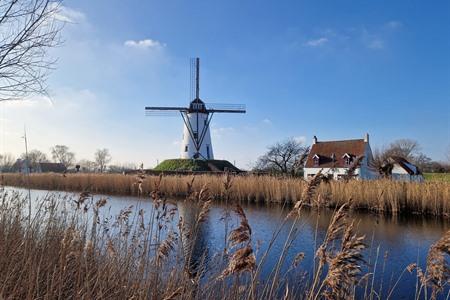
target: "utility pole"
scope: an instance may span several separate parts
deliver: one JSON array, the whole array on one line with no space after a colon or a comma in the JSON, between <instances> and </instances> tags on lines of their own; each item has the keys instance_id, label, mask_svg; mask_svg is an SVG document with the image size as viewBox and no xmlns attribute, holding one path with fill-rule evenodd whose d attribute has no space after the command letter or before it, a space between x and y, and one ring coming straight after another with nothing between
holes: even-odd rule
<instances>
[{"instance_id":1,"label":"utility pole","mask_svg":"<svg viewBox=\"0 0 450 300\"><path fill-rule=\"evenodd\" d=\"M25 146L25 159L26 173L27 175L30 171L29 161L28 152L27 137L26 132L26 128L24 125L24 137L23 135Z\"/></svg>"},{"instance_id":2,"label":"utility pole","mask_svg":"<svg viewBox=\"0 0 450 300\"><path fill-rule=\"evenodd\" d=\"M28 150L27 137L26 132L26 128L24 125L24 137L23 135L25 146L25 160L26 174L25 172L27 186L28 190L29 206L29 223L31 226L31 194L29 182L30 168L29 163Z\"/></svg>"}]
</instances>

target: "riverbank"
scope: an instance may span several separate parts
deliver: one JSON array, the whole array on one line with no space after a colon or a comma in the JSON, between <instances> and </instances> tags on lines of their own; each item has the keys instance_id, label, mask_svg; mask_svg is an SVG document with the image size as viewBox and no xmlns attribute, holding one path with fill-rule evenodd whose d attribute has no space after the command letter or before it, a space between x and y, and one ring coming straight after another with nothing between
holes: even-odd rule
<instances>
[{"instance_id":1,"label":"riverbank","mask_svg":"<svg viewBox=\"0 0 450 300\"><path fill-rule=\"evenodd\" d=\"M0 261L0 298L11 299L38 298L69 298L74 295L88 299L303 299L311 298L352 299L397 298L424 299L448 296L445 287L449 275L441 271L448 267L446 260L450 245L450 231L443 226L441 233L430 234L428 225L419 230L424 239L414 240L410 226L403 226L409 233L388 230L382 220L372 229L346 210L347 204L328 216L319 213L309 216L298 205L280 216L278 212L264 218L265 213L255 216L249 207L230 203L222 208L215 207L207 190L194 190L186 200L171 205L160 198L160 188L157 184L148 203L139 199L107 200L101 196L93 197L87 193L59 197L57 193L42 192L42 197L24 195L9 188L0 192ZM397 239L401 253L392 248L391 238ZM390 263L401 254L403 261ZM415 241L421 249L419 261ZM404 247L410 247L410 256ZM366 218L374 224L376 219Z\"/></svg>"},{"instance_id":2,"label":"riverbank","mask_svg":"<svg viewBox=\"0 0 450 300\"><path fill-rule=\"evenodd\" d=\"M373 211L371 212L394 214L405 213L421 214L450 217L450 184L445 182L406 183L384 180L374 181L354 181L344 182L340 181L322 182L316 189L314 196L308 205L317 205L329 207L336 207L350 200L354 209ZM2 185L49 190L71 191L75 192L88 191L95 193L115 195L139 195L138 180L142 181L141 186L142 195L148 195L153 189L160 177L154 176L146 176L139 180L136 176L113 174L32 174L28 177L21 174L1 174L0 179ZM229 192L231 197L235 200L245 202L268 203L272 202L292 204L301 200L308 183L301 179L295 178L283 178L267 176L232 176L233 184ZM182 197L186 196L188 182L195 178L193 182L193 188L198 189L207 186L214 199L223 199L225 190L222 176L200 175L196 176L164 176L160 186L161 191L168 197Z\"/></svg>"}]
</instances>

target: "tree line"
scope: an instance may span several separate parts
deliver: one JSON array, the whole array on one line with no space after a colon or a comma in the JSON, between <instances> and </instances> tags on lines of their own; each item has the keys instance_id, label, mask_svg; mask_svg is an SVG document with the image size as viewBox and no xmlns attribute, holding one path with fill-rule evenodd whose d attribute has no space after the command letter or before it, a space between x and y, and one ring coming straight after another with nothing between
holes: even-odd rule
<instances>
[{"instance_id":1,"label":"tree line","mask_svg":"<svg viewBox=\"0 0 450 300\"><path fill-rule=\"evenodd\" d=\"M138 168L135 164L131 163L119 164L110 164L112 157L109 150L106 148L96 150L93 160L83 159L77 161L74 153L65 145L56 145L50 148L50 156L39 150L35 149L31 150L27 153L23 153L17 158L21 160L27 160L30 168L36 169L39 163L53 162L62 164L66 169L81 172L98 172L102 173L106 172L119 173ZM17 159L11 154L5 153L7 154L0 154L0 172L12 172Z\"/></svg>"},{"instance_id":2,"label":"tree line","mask_svg":"<svg viewBox=\"0 0 450 300\"><path fill-rule=\"evenodd\" d=\"M301 175L303 172L303 167L309 153L310 147L305 145L293 138L290 138L269 146L264 154L258 158L252 169L257 172L264 172L293 175ZM398 139L383 147L377 148L373 151L373 165L377 170L387 162L388 158L394 156L401 157L419 167L422 172L430 172L443 173L450 172L450 146L447 150L446 161L442 162L435 161L422 152L422 147L417 141L410 139Z\"/></svg>"}]
</instances>

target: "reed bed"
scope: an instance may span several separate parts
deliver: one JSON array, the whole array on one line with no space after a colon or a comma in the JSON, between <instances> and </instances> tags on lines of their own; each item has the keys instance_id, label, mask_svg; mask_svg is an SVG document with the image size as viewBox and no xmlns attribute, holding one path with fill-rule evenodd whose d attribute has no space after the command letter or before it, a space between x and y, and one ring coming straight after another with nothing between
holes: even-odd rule
<instances>
[{"instance_id":1,"label":"reed bed","mask_svg":"<svg viewBox=\"0 0 450 300\"><path fill-rule=\"evenodd\" d=\"M309 199L299 199L274 234L265 253L256 258L251 228L244 210L237 201L230 201L234 184L239 182L240 178L234 181L228 176L220 184L223 197L230 200L224 215L232 214L240 220L239 225L228 232L227 246L222 253L218 253L209 264L204 262L204 255L195 250L202 224L208 219L212 196L208 184L198 189L196 179L183 182L186 199L194 213L190 219L177 214L177 206L169 205L163 189L167 178L152 178L153 188L147 197L152 204L150 211L129 207L114 216L103 213L107 204L107 199L94 200L90 192L84 191L77 197L61 200L49 195L35 203L32 214L27 206L31 204L27 197L16 192L0 191L0 292L0 299L208 299L349 299L358 298L377 299L379 292L370 287L367 294L357 293L367 287L374 273L366 265L363 250L367 247L364 236L357 234L357 225L346 210L353 202L346 202L337 209L330 221L326 235L319 243L314 257L305 258L304 253L299 253L289 268L293 270L299 268L303 259L313 259L315 267L307 278L281 272L281 266L285 264L285 255L296 236L303 204ZM450 230L443 237L432 245L428 254L426 266L419 266L413 263L403 270L415 274L417 279L415 299L434 299L444 295L450 278L448 262L450 251ZM278 234L286 226L292 226L278 260L270 275L262 277L260 270ZM312 198L319 191L320 179L308 183L304 198ZM149 183L144 175L139 175L132 184L140 193L145 191L141 185ZM386 291L390 297L393 288Z\"/></svg>"},{"instance_id":2,"label":"reed bed","mask_svg":"<svg viewBox=\"0 0 450 300\"><path fill-rule=\"evenodd\" d=\"M450 216L450 184L446 182L433 181L422 183L409 183L386 180L364 181L349 180L351 181L332 181L322 182L318 187L314 196L306 205L312 205L320 201L324 206L337 207L352 198L352 208L382 213L394 214L403 213L426 214L446 217ZM3 174L0 178L2 184L9 186L26 187L28 183L30 188L50 190L77 191L87 191L104 194L137 195L141 192L146 195L150 192L159 176L145 176L140 185L141 191L136 187L136 177L132 175L102 174L31 174L28 179L23 174ZM235 176L231 190L234 200L252 202L296 203L301 200L308 183L302 179L294 178L283 178L268 176ZM224 199L224 189L221 176L205 175L196 175L193 188L198 189L207 184L213 199ZM186 196L185 184L189 176L165 176L161 184L161 191L171 197L182 197Z\"/></svg>"}]
</instances>

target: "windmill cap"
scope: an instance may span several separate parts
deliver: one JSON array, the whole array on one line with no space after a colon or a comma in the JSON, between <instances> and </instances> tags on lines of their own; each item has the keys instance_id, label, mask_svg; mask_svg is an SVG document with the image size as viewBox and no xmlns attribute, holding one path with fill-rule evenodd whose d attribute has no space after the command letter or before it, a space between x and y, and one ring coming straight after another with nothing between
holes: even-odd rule
<instances>
[{"instance_id":1,"label":"windmill cap","mask_svg":"<svg viewBox=\"0 0 450 300\"><path fill-rule=\"evenodd\" d=\"M189 109L191 111L205 111L206 109L205 103L201 100L202 99L197 98L192 101L191 101Z\"/></svg>"}]
</instances>

